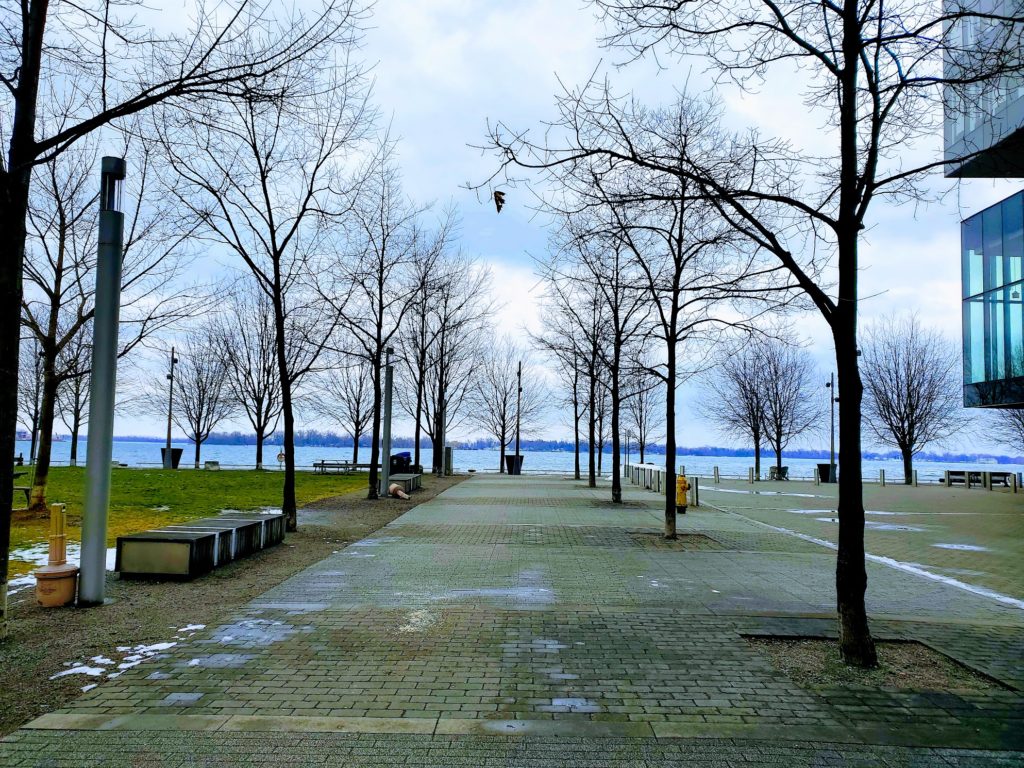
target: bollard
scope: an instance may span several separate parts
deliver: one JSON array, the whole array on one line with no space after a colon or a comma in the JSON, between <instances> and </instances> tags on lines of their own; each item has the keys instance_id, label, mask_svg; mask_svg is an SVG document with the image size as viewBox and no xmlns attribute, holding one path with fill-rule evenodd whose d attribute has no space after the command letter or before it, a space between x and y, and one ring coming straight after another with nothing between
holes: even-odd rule
<instances>
[{"instance_id":1,"label":"bollard","mask_svg":"<svg viewBox=\"0 0 1024 768\"><path fill-rule=\"evenodd\" d=\"M816 486L820 485L820 475L819 471L816 466L813 470L813 481Z\"/></svg>"},{"instance_id":2,"label":"bollard","mask_svg":"<svg viewBox=\"0 0 1024 768\"><path fill-rule=\"evenodd\" d=\"M992 491L992 479L991 472L982 472L982 482L984 490Z\"/></svg>"},{"instance_id":3,"label":"bollard","mask_svg":"<svg viewBox=\"0 0 1024 768\"><path fill-rule=\"evenodd\" d=\"M36 585L37 601L42 607L56 607L68 605L75 602L79 570L76 566L67 565L66 558L67 537L65 532L66 518L66 508L64 504L52 504L51 509L48 564L34 572L37 581Z\"/></svg>"},{"instance_id":4,"label":"bollard","mask_svg":"<svg viewBox=\"0 0 1024 768\"><path fill-rule=\"evenodd\" d=\"M700 507L699 494L699 477L693 477L691 482L692 500L692 507Z\"/></svg>"},{"instance_id":5,"label":"bollard","mask_svg":"<svg viewBox=\"0 0 1024 768\"><path fill-rule=\"evenodd\" d=\"M685 476L686 474L686 469L685 465L679 465L678 474L681 475Z\"/></svg>"},{"instance_id":6,"label":"bollard","mask_svg":"<svg viewBox=\"0 0 1024 768\"><path fill-rule=\"evenodd\" d=\"M971 487L971 473L969 469L964 472L965 482L965 490L969 490Z\"/></svg>"},{"instance_id":7,"label":"bollard","mask_svg":"<svg viewBox=\"0 0 1024 768\"><path fill-rule=\"evenodd\" d=\"M755 483L754 482L754 468L749 466L748 471L748 482L751 484Z\"/></svg>"},{"instance_id":8,"label":"bollard","mask_svg":"<svg viewBox=\"0 0 1024 768\"><path fill-rule=\"evenodd\" d=\"M713 470L714 478L714 483L719 485L720 481L720 476L719 467L716 465Z\"/></svg>"},{"instance_id":9,"label":"bollard","mask_svg":"<svg viewBox=\"0 0 1024 768\"><path fill-rule=\"evenodd\" d=\"M879 473L879 483L881 487L885 487L886 483L885 476L885 470L880 468Z\"/></svg>"},{"instance_id":10,"label":"bollard","mask_svg":"<svg viewBox=\"0 0 1024 768\"><path fill-rule=\"evenodd\" d=\"M1018 491L1018 473L1015 472L1010 474L1012 475L1011 479L1011 493L1016 494Z\"/></svg>"},{"instance_id":11,"label":"bollard","mask_svg":"<svg viewBox=\"0 0 1024 768\"><path fill-rule=\"evenodd\" d=\"M951 485L950 480L950 470L945 470L944 473L944 484L948 489Z\"/></svg>"}]
</instances>

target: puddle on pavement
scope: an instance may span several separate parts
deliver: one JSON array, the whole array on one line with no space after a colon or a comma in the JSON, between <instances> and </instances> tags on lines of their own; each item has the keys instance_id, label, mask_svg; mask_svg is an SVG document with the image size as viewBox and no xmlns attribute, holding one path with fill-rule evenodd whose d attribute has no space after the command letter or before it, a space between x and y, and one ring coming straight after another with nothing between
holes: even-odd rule
<instances>
[{"instance_id":1,"label":"puddle on pavement","mask_svg":"<svg viewBox=\"0 0 1024 768\"><path fill-rule=\"evenodd\" d=\"M869 530L884 531L913 532L923 532L927 529L920 527L885 523L869 520L865 520L865 528ZM816 517L816 521L837 523L839 518L833 517Z\"/></svg>"},{"instance_id":2,"label":"puddle on pavement","mask_svg":"<svg viewBox=\"0 0 1024 768\"><path fill-rule=\"evenodd\" d=\"M983 546L966 544L952 543L936 543L931 546L938 548L957 551L980 552L991 552L991 549Z\"/></svg>"},{"instance_id":3,"label":"puddle on pavement","mask_svg":"<svg viewBox=\"0 0 1024 768\"><path fill-rule=\"evenodd\" d=\"M800 498L806 498L829 499L834 497L794 492L770 491L742 490L738 489L708 488L704 492L728 493L752 495L775 496L780 496Z\"/></svg>"},{"instance_id":4,"label":"puddle on pavement","mask_svg":"<svg viewBox=\"0 0 1024 768\"><path fill-rule=\"evenodd\" d=\"M299 632L313 632L312 627L303 627L299 628L281 621L265 619L244 619L229 625L219 627L214 634L210 642L226 645L249 646L264 646L286 640Z\"/></svg>"}]
</instances>

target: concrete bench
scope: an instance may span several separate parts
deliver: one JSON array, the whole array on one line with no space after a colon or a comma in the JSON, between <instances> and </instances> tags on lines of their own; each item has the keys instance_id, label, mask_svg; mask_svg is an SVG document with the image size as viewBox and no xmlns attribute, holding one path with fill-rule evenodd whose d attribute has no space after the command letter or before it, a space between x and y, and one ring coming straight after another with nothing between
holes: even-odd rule
<instances>
[{"instance_id":1,"label":"concrete bench","mask_svg":"<svg viewBox=\"0 0 1024 768\"><path fill-rule=\"evenodd\" d=\"M200 519L159 529L118 537L115 568L123 578L161 578L187 580L204 574L219 566L281 542L285 534L285 519L283 514L231 513L214 517Z\"/></svg>"},{"instance_id":2,"label":"concrete bench","mask_svg":"<svg viewBox=\"0 0 1024 768\"><path fill-rule=\"evenodd\" d=\"M389 475L389 483L399 484L404 492L409 493L413 491L421 489L422 485L422 475L410 473L398 473Z\"/></svg>"},{"instance_id":3,"label":"concrete bench","mask_svg":"<svg viewBox=\"0 0 1024 768\"><path fill-rule=\"evenodd\" d=\"M205 470L220 470L220 466L219 461L205 461L204 466Z\"/></svg>"}]
</instances>

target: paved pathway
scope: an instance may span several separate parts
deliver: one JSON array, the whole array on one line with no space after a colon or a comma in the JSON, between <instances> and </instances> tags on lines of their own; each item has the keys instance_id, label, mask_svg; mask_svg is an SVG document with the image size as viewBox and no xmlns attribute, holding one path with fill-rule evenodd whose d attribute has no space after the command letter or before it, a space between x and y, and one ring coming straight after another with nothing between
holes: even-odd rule
<instances>
[{"instance_id":1,"label":"paved pathway","mask_svg":"<svg viewBox=\"0 0 1024 768\"><path fill-rule=\"evenodd\" d=\"M607 503L608 491L559 478L474 477L264 594L227 622L99 686L60 712L42 717L0 744L0 766L147 766L305 764L526 765L1020 765L1024 760L1024 611L880 564L869 565L870 602L876 636L920 640L1003 682L1005 690L955 694L844 689L809 692L778 672L743 635L833 635L833 551L737 516L710 509L692 510L682 523L679 543L661 540L656 497L632 489L619 509Z\"/></svg>"}]
</instances>

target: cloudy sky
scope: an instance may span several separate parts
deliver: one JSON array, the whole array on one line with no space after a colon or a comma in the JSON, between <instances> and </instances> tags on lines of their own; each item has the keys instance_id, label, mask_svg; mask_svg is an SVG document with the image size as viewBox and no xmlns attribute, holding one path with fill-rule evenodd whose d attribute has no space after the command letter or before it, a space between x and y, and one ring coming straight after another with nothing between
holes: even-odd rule
<instances>
[{"instance_id":1,"label":"cloudy sky","mask_svg":"<svg viewBox=\"0 0 1024 768\"><path fill-rule=\"evenodd\" d=\"M506 304L499 320L507 327L537 329L537 281L529 254L542 254L546 239L544 226L527 207L528 193L513 190L501 215L464 185L482 181L494 170L494 160L473 147L484 142L488 119L535 130L554 115L554 95L563 84L578 85L596 71L608 71L618 92L632 92L648 104L668 103L687 81L691 89L707 79L692 65L683 63L660 71L646 61L615 69L616 54L601 49L597 42L602 27L583 3L530 0L497 3L481 0L378 0L362 54L375 66L375 100L399 141L399 158L407 192L419 201L455 202L462 213L462 246L493 268L497 297ZM936 176L935 190L951 190L941 202L924 207L876 205L863 256L862 288L864 320L892 312L916 311L924 323L958 340L960 335L959 220L1005 197L1020 186L989 181L972 181L956 186ZM821 118L807 113L784 74L765 85L755 97L723 92L732 126L757 125L769 134L786 136L806 147L822 141ZM798 322L826 378L833 349L823 322L812 315ZM686 445L729 442L694 416L682 443ZM963 447L987 445L983 435L961 441ZM138 431L159 433L159 427L138 423ZM549 436L562 436L566 430L552 423ZM682 389L684 412L694 392ZM922 152L937 152L939 136L933 146L917 148ZM130 431L126 422L117 431Z\"/></svg>"}]
</instances>

